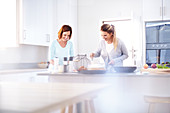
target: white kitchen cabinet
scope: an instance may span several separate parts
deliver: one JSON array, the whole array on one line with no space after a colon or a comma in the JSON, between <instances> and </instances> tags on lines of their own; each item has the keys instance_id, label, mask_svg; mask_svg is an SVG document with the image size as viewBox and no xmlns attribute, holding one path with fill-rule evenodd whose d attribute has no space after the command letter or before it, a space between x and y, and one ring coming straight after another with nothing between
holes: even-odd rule
<instances>
[{"instance_id":1,"label":"white kitchen cabinet","mask_svg":"<svg viewBox=\"0 0 170 113\"><path fill-rule=\"evenodd\" d=\"M57 34L62 25L67 24L71 26L73 30L73 35L74 35L72 40L76 40L77 35L77 0L21 0L22 2L22 10L23 8L22 15L23 13L22 18L23 22L21 38L20 39L20 44L38 45L43 46L49 46L50 42L56 38L57 36Z\"/></svg>"},{"instance_id":2,"label":"white kitchen cabinet","mask_svg":"<svg viewBox=\"0 0 170 113\"><path fill-rule=\"evenodd\" d=\"M170 0L143 0L143 20L146 21L154 21L169 20L170 18Z\"/></svg>"},{"instance_id":3,"label":"white kitchen cabinet","mask_svg":"<svg viewBox=\"0 0 170 113\"><path fill-rule=\"evenodd\" d=\"M0 81L3 82L34 82L35 79L34 79L36 75L37 74L32 72L28 73L23 73L25 72L21 73L14 73L10 74L12 73L8 74L9 73L5 74L1 74L0 77Z\"/></svg>"},{"instance_id":4,"label":"white kitchen cabinet","mask_svg":"<svg viewBox=\"0 0 170 113\"><path fill-rule=\"evenodd\" d=\"M163 0L163 12L164 10L163 15L164 15L163 18L165 20L170 20L170 0Z\"/></svg>"},{"instance_id":5,"label":"white kitchen cabinet","mask_svg":"<svg viewBox=\"0 0 170 113\"><path fill-rule=\"evenodd\" d=\"M42 46L49 46L50 40L53 34L53 26L54 22L53 19L54 13L53 15L54 9L53 4L54 0L22 0L22 10L23 8L22 15L22 25L23 23L22 27L23 27L21 31L22 32L22 36L20 38L20 44L41 45Z\"/></svg>"},{"instance_id":6,"label":"white kitchen cabinet","mask_svg":"<svg viewBox=\"0 0 170 113\"><path fill-rule=\"evenodd\" d=\"M0 76L0 82L34 82L38 83L36 82L47 83L48 81L48 76L37 76L37 73L41 72L39 71L41 70L37 71L25 71L25 72L21 70L21 72L12 72L12 71L8 73L9 72L5 73L1 73Z\"/></svg>"}]
</instances>

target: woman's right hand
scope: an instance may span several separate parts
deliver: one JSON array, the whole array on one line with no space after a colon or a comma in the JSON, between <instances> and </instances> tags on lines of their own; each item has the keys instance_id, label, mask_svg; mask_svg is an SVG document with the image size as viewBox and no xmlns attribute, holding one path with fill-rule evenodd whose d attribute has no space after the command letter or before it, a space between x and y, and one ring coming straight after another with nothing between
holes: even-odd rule
<instances>
[{"instance_id":1,"label":"woman's right hand","mask_svg":"<svg viewBox=\"0 0 170 113\"><path fill-rule=\"evenodd\" d=\"M54 65L54 60L52 60L51 59L50 64Z\"/></svg>"},{"instance_id":2,"label":"woman's right hand","mask_svg":"<svg viewBox=\"0 0 170 113\"><path fill-rule=\"evenodd\" d=\"M96 54L92 53L91 52L90 56L92 60L94 56Z\"/></svg>"}]
</instances>

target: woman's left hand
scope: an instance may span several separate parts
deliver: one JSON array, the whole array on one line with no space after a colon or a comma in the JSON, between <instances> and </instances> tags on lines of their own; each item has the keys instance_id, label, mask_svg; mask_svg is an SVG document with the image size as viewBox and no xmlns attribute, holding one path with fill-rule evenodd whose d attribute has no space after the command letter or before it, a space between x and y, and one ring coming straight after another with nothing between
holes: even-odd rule
<instances>
[{"instance_id":1,"label":"woman's left hand","mask_svg":"<svg viewBox=\"0 0 170 113\"><path fill-rule=\"evenodd\" d=\"M114 60L112 60L107 64L111 65L114 64Z\"/></svg>"}]
</instances>

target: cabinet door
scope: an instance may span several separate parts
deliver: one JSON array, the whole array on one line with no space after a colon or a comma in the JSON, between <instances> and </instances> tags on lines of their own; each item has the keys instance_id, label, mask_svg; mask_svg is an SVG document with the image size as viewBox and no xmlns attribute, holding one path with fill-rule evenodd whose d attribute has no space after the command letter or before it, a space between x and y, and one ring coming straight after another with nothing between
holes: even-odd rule
<instances>
[{"instance_id":1,"label":"cabinet door","mask_svg":"<svg viewBox=\"0 0 170 113\"><path fill-rule=\"evenodd\" d=\"M48 46L50 41L50 37L52 33L52 31L51 33L53 21L51 19L53 15L53 5L52 0L23 0L23 36L20 43L25 44L37 45Z\"/></svg>"},{"instance_id":2,"label":"cabinet door","mask_svg":"<svg viewBox=\"0 0 170 113\"><path fill-rule=\"evenodd\" d=\"M146 21L151 21L162 20L162 0L143 0L143 20Z\"/></svg>"},{"instance_id":3,"label":"cabinet door","mask_svg":"<svg viewBox=\"0 0 170 113\"><path fill-rule=\"evenodd\" d=\"M163 20L170 20L170 0L163 0Z\"/></svg>"}]
</instances>

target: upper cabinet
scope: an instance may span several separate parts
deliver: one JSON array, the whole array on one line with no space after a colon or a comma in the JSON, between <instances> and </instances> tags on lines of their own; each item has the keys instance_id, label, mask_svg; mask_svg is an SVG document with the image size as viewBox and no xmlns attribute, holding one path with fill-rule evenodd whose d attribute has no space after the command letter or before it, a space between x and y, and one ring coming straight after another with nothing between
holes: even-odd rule
<instances>
[{"instance_id":1,"label":"upper cabinet","mask_svg":"<svg viewBox=\"0 0 170 113\"><path fill-rule=\"evenodd\" d=\"M21 17L20 26L21 31L20 34L20 44L38 45L43 46L49 46L50 42L55 39L57 38L57 34L59 30L63 24L67 24L71 25L74 30L74 32L76 32L77 24L77 0L19 0L22 2L20 3L22 11L20 13Z\"/></svg>"},{"instance_id":2,"label":"upper cabinet","mask_svg":"<svg viewBox=\"0 0 170 113\"><path fill-rule=\"evenodd\" d=\"M143 20L146 21L156 21L165 20L169 20L170 18L170 0L143 0Z\"/></svg>"},{"instance_id":3,"label":"upper cabinet","mask_svg":"<svg viewBox=\"0 0 170 113\"><path fill-rule=\"evenodd\" d=\"M163 20L170 20L170 0L163 0Z\"/></svg>"},{"instance_id":4,"label":"upper cabinet","mask_svg":"<svg viewBox=\"0 0 170 113\"><path fill-rule=\"evenodd\" d=\"M53 1L55 0L22 0L21 3L22 10L21 17L21 29L20 44L41 45L39 46L49 46L49 44L53 34L53 25L54 23L53 18L54 14L53 13L54 10L53 5Z\"/></svg>"}]
</instances>

